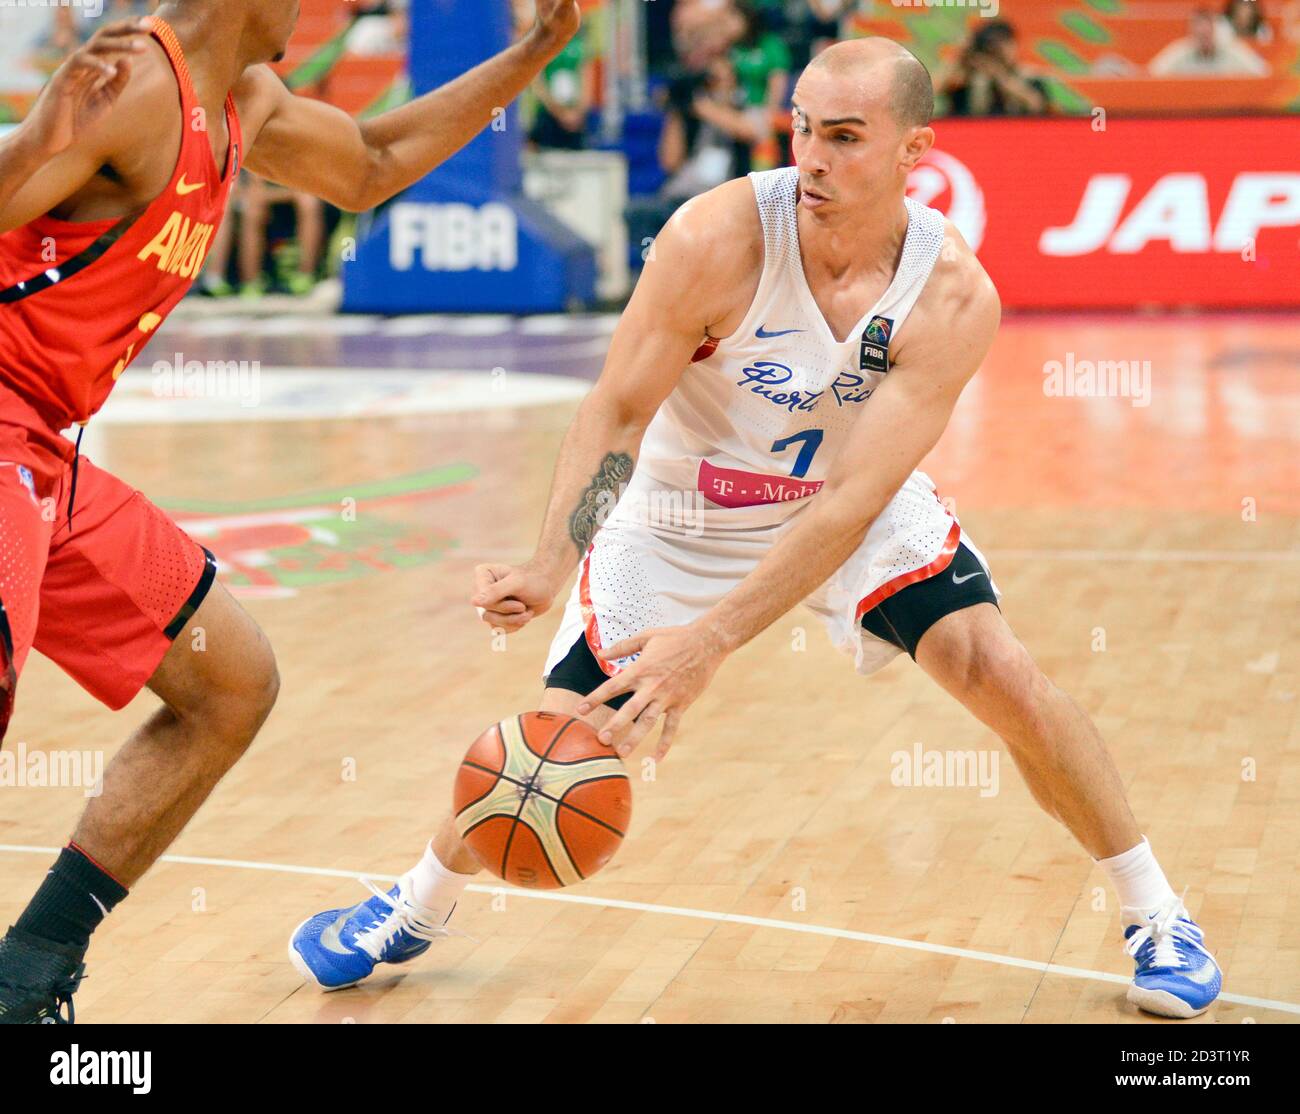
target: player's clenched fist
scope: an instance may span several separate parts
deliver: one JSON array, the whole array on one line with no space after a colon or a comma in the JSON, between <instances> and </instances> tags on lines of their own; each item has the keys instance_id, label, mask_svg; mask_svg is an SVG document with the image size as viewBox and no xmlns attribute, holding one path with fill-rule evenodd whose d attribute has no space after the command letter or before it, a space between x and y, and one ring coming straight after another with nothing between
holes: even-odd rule
<instances>
[{"instance_id":1,"label":"player's clenched fist","mask_svg":"<svg viewBox=\"0 0 1300 1114\"><path fill-rule=\"evenodd\" d=\"M40 96L29 117L29 125L34 139L45 156L54 156L67 149L78 136L106 116L126 86L130 75L130 58L145 51L151 23L147 18L116 22L101 29L85 44L71 55L56 72Z\"/></svg>"},{"instance_id":2,"label":"player's clenched fist","mask_svg":"<svg viewBox=\"0 0 1300 1114\"><path fill-rule=\"evenodd\" d=\"M518 566L499 564L478 565L475 570L475 591L470 601L478 610L483 621L495 629L500 628L509 633L516 632L537 616L546 612L552 605L557 589L551 578L529 564Z\"/></svg>"}]
</instances>

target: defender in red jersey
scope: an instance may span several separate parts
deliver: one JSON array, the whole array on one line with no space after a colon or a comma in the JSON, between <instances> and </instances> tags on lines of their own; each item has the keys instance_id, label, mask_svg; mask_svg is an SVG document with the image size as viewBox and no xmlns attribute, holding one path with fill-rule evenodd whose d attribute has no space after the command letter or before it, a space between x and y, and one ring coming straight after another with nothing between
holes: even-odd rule
<instances>
[{"instance_id":1,"label":"defender in red jersey","mask_svg":"<svg viewBox=\"0 0 1300 1114\"><path fill-rule=\"evenodd\" d=\"M59 431L88 423L200 272L241 167L354 212L371 208L417 181L487 126L495 109L516 97L576 32L580 18L575 0L537 0L537 22L525 38L451 83L392 112L359 123L328 105L292 96L266 64L282 56L297 18L298 0L167 0L152 19L105 28L55 76L26 123L0 145L0 740L9 720L23 665L34 645L112 709L123 707L147 684L164 706L121 747L72 837L25 912L0 942L0 1023L59 1020L84 970L83 957L95 926L163 852L254 737L274 703L279 681L273 655L262 632L217 582L214 559L138 492L93 464ZM203 654L179 635L191 625L204 628Z\"/></svg>"}]
</instances>

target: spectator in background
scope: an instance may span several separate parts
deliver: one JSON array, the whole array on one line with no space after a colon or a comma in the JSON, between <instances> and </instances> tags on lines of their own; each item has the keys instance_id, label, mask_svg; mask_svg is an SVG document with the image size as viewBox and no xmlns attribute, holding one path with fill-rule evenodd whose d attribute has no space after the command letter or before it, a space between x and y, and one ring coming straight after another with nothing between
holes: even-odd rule
<instances>
[{"instance_id":1,"label":"spectator in background","mask_svg":"<svg viewBox=\"0 0 1300 1114\"><path fill-rule=\"evenodd\" d=\"M1262 10L1263 0L1227 0L1221 23L1224 29L1229 35L1245 42L1266 45L1273 41L1273 32Z\"/></svg>"},{"instance_id":2,"label":"spectator in background","mask_svg":"<svg viewBox=\"0 0 1300 1114\"><path fill-rule=\"evenodd\" d=\"M833 18L823 18L818 15L816 3L812 0L773 0L772 18L774 27L781 29L791 54L792 69L799 73L817 53L841 37L838 21Z\"/></svg>"},{"instance_id":3,"label":"spectator in background","mask_svg":"<svg viewBox=\"0 0 1300 1114\"><path fill-rule=\"evenodd\" d=\"M275 268L279 273L271 277L290 294L300 297L310 293L316 284L324 240L324 208L319 198L266 181L250 173L246 175L241 187L241 219L239 231L239 252L241 296L256 297L267 289L267 277L264 271L268 229L270 225L273 205L280 203L293 204L296 218L294 242L285 244L292 249L287 266Z\"/></svg>"},{"instance_id":4,"label":"spectator in background","mask_svg":"<svg viewBox=\"0 0 1300 1114\"><path fill-rule=\"evenodd\" d=\"M680 202L750 171L752 146L766 134L761 109L750 109L731 61L726 56L714 58L703 77L687 77L674 83L660 144L660 163L670 176L660 192L660 199L675 203Z\"/></svg>"},{"instance_id":5,"label":"spectator in background","mask_svg":"<svg viewBox=\"0 0 1300 1114\"><path fill-rule=\"evenodd\" d=\"M1267 76L1270 72L1269 64L1236 36L1223 37L1219 32L1219 22L1211 10L1203 8L1193 12L1190 18L1188 35L1169 44L1150 62L1149 71L1153 76Z\"/></svg>"},{"instance_id":6,"label":"spectator in background","mask_svg":"<svg viewBox=\"0 0 1300 1114\"><path fill-rule=\"evenodd\" d=\"M409 35L408 0L361 0L354 22L346 41L347 53L358 56L375 56L405 54Z\"/></svg>"},{"instance_id":7,"label":"spectator in background","mask_svg":"<svg viewBox=\"0 0 1300 1114\"><path fill-rule=\"evenodd\" d=\"M744 35L745 23L733 0L677 0L671 16L673 44L683 72L699 75L705 73L713 60L726 53Z\"/></svg>"},{"instance_id":8,"label":"spectator in background","mask_svg":"<svg viewBox=\"0 0 1300 1114\"><path fill-rule=\"evenodd\" d=\"M736 6L744 29L729 53L737 78L749 107L765 107L772 115L785 110L790 77L791 59L789 48L779 36L765 27L754 4L746 1Z\"/></svg>"},{"instance_id":9,"label":"spectator in background","mask_svg":"<svg viewBox=\"0 0 1300 1114\"><path fill-rule=\"evenodd\" d=\"M815 19L828 28L833 28L832 38L843 39L854 37L852 21L860 6L860 0L807 0L810 11Z\"/></svg>"},{"instance_id":10,"label":"spectator in background","mask_svg":"<svg viewBox=\"0 0 1300 1114\"><path fill-rule=\"evenodd\" d=\"M544 69L530 88L530 97L523 105L529 143L536 148L577 150L584 147L587 121L596 99L594 68L585 26ZM524 36L534 23L536 14L535 0L510 0L516 38Z\"/></svg>"},{"instance_id":11,"label":"spectator in background","mask_svg":"<svg viewBox=\"0 0 1300 1114\"><path fill-rule=\"evenodd\" d=\"M712 58L703 72L679 72L669 87L664 123L659 142L659 163L668 177L656 195L630 198L625 215L631 240L642 247L642 259L660 229L683 202L726 181L747 174L752 165L752 147L765 135L764 108L749 108L732 63L725 50Z\"/></svg>"},{"instance_id":12,"label":"spectator in background","mask_svg":"<svg viewBox=\"0 0 1300 1114\"><path fill-rule=\"evenodd\" d=\"M237 293L245 300L256 300L273 288L295 296L305 296L315 288L324 244L325 224L323 203L313 195L289 190L243 170L232 197L231 212L220 228L199 280L199 291L212 297L226 297ZM266 271L267 238L274 204L294 205L296 219L295 242L282 244L272 262L275 274ZM227 281L231 250L237 239L238 290Z\"/></svg>"},{"instance_id":13,"label":"spectator in background","mask_svg":"<svg viewBox=\"0 0 1300 1114\"><path fill-rule=\"evenodd\" d=\"M754 110L755 121L763 130L753 147L752 169L770 169L781 164L780 147L776 139L775 124L782 115L788 115L788 100L791 60L789 48L781 37L767 27L754 4L746 0L736 5L745 29L730 51L730 58L747 107Z\"/></svg>"},{"instance_id":14,"label":"spectator in background","mask_svg":"<svg viewBox=\"0 0 1300 1114\"><path fill-rule=\"evenodd\" d=\"M981 20L965 44L956 63L939 82L938 91L947 96L950 114L956 116L1042 115L1050 109L1050 98L1044 78L1020 65L1016 32L1010 24L1002 20Z\"/></svg>"},{"instance_id":15,"label":"spectator in background","mask_svg":"<svg viewBox=\"0 0 1300 1114\"><path fill-rule=\"evenodd\" d=\"M580 31L544 69L531 88L536 101L536 110L528 135L530 142L540 148L563 149L581 149L584 145L587 120L594 101L593 89L594 73L586 46L584 32Z\"/></svg>"}]
</instances>

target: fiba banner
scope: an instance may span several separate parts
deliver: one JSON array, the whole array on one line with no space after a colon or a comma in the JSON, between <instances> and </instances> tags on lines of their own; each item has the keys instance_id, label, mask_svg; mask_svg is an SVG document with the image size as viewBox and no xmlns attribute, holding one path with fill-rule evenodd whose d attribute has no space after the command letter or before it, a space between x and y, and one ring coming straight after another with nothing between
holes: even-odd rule
<instances>
[{"instance_id":1,"label":"fiba banner","mask_svg":"<svg viewBox=\"0 0 1300 1114\"><path fill-rule=\"evenodd\" d=\"M978 253L1007 306L1022 308L1105 308L1186 305L1214 308L1300 307L1300 118L1111 119L1098 131L1091 117L1078 119L937 121L937 146L913 174L908 193L946 213Z\"/></svg>"},{"instance_id":2,"label":"fiba banner","mask_svg":"<svg viewBox=\"0 0 1300 1114\"><path fill-rule=\"evenodd\" d=\"M540 205L523 195L521 157L524 139L517 104L498 108L491 123L469 144L360 226L355 258L346 260L343 269L345 311L388 314L427 312L553 312L593 303L597 294L595 250ZM416 95L439 88L508 46L511 36L510 4L503 0L411 0L409 77Z\"/></svg>"}]
</instances>

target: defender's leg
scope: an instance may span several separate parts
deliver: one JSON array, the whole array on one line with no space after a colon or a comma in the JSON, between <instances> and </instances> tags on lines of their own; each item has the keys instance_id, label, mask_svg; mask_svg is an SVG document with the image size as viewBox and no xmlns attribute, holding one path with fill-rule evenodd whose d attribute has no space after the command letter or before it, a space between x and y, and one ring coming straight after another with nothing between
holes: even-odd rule
<instances>
[{"instance_id":1,"label":"defender's leg","mask_svg":"<svg viewBox=\"0 0 1300 1114\"><path fill-rule=\"evenodd\" d=\"M253 738L274 703L279 681L269 645L256 625L214 580L215 561L140 493L81 458L75 506L70 506L71 483L62 484L55 529L40 586L40 615L33 644L113 710L123 707L147 684L164 704L124 745L105 773L100 794L92 798L73 834L19 920L0 944L0 1021L49 1021L68 1003L84 968L81 962L93 931L170 843Z\"/></svg>"},{"instance_id":2,"label":"defender's leg","mask_svg":"<svg viewBox=\"0 0 1300 1114\"><path fill-rule=\"evenodd\" d=\"M134 884L175 839L219 781L247 749L271 711L279 689L279 676L271 646L259 627L219 583L208 594L147 685L164 703L126 742L105 771L102 794L88 803L72 839L126 887Z\"/></svg>"}]
</instances>

